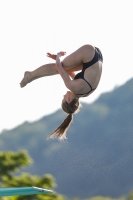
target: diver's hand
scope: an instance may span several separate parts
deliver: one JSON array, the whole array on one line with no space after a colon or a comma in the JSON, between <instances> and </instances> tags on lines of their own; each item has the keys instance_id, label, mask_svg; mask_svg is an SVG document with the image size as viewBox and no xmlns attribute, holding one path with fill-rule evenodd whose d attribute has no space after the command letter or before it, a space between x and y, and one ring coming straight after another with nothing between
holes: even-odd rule
<instances>
[{"instance_id":1,"label":"diver's hand","mask_svg":"<svg viewBox=\"0 0 133 200\"><path fill-rule=\"evenodd\" d=\"M56 60L57 55L49 53L47 53L47 57L52 58L50 59ZM62 51L58 53L60 56L63 56L67 53Z\"/></svg>"},{"instance_id":2,"label":"diver's hand","mask_svg":"<svg viewBox=\"0 0 133 200\"><path fill-rule=\"evenodd\" d=\"M61 51L56 54L60 56L60 57L65 55L67 53L65 52Z\"/></svg>"},{"instance_id":3,"label":"diver's hand","mask_svg":"<svg viewBox=\"0 0 133 200\"><path fill-rule=\"evenodd\" d=\"M47 53L47 57L52 58L50 59L56 60L56 57L57 55L49 53Z\"/></svg>"}]
</instances>

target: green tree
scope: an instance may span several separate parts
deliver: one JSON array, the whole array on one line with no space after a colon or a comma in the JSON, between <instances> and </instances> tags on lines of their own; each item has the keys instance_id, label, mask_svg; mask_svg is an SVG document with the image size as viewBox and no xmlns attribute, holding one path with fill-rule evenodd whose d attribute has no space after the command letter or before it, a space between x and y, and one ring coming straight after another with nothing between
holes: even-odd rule
<instances>
[{"instance_id":1,"label":"green tree","mask_svg":"<svg viewBox=\"0 0 133 200\"><path fill-rule=\"evenodd\" d=\"M49 174L44 175L40 177L41 176L34 175L34 176L28 173L23 173L19 176L16 175L16 172L19 172L21 168L22 168L32 163L32 160L26 151L20 151L16 153L14 152L9 151L7 152L0 152L0 187L6 188L11 187L23 187L34 186L48 189L53 190L56 186L56 184L53 176ZM35 195L20 196L8 197L1 197L0 200L46 200L53 200L51 199L60 200L64 200L65 198L61 195L58 194L54 192L52 195L41 195L43 194Z\"/></svg>"},{"instance_id":2,"label":"green tree","mask_svg":"<svg viewBox=\"0 0 133 200\"><path fill-rule=\"evenodd\" d=\"M9 151L7 152L0 152L0 185L1 187L1 183L3 185L5 179L12 179L14 174L15 173L17 172L22 168L32 163L32 159L29 156L27 152L28 151L19 151L18 153L14 153L14 152Z\"/></svg>"},{"instance_id":3,"label":"green tree","mask_svg":"<svg viewBox=\"0 0 133 200\"><path fill-rule=\"evenodd\" d=\"M127 199L128 200L133 200L133 191L132 191L128 194Z\"/></svg>"}]
</instances>

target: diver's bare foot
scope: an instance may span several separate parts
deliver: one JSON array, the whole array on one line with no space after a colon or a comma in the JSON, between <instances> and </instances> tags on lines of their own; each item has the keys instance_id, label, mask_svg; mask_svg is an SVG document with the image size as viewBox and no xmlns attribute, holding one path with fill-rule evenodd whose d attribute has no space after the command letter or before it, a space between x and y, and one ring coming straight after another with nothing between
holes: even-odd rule
<instances>
[{"instance_id":1,"label":"diver's bare foot","mask_svg":"<svg viewBox=\"0 0 133 200\"><path fill-rule=\"evenodd\" d=\"M32 81L31 76L31 72L26 71L24 74L24 77L20 83L20 87L25 87L28 83Z\"/></svg>"}]
</instances>

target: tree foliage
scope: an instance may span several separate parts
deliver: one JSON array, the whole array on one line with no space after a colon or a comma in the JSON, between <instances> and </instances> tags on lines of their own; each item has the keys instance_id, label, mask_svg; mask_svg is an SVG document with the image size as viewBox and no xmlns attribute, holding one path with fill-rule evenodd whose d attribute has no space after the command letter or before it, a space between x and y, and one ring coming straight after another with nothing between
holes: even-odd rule
<instances>
[{"instance_id":1,"label":"tree foliage","mask_svg":"<svg viewBox=\"0 0 133 200\"><path fill-rule=\"evenodd\" d=\"M31 159L26 151L20 151L17 153L11 152L13 151L10 151L6 152L0 152L0 183L3 183L5 179L12 179L13 177L13 173L17 172L22 168L32 163L32 159Z\"/></svg>"},{"instance_id":2,"label":"tree foliage","mask_svg":"<svg viewBox=\"0 0 133 200\"><path fill-rule=\"evenodd\" d=\"M53 190L56 186L56 184L53 176L49 174L46 174L40 177L41 176L34 175L34 176L28 173L23 173L20 175L16 175L16 172L19 172L20 169L23 168L32 163L32 160L26 151L20 151L16 153L11 151L7 151L9 152L0 152L0 184L1 188L22 187L27 187L34 186L47 189ZM1 197L0 200L46 200L53 200L51 199L60 200L64 200L65 198L61 195L57 194L54 192L53 194L45 195L41 194L37 195L17 196L11 197Z\"/></svg>"}]
</instances>

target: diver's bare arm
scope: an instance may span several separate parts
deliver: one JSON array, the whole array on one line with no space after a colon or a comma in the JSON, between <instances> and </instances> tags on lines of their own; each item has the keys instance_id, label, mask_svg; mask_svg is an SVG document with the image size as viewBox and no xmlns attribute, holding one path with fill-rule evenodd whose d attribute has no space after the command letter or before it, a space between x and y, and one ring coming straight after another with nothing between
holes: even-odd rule
<instances>
[{"instance_id":1,"label":"diver's bare arm","mask_svg":"<svg viewBox=\"0 0 133 200\"><path fill-rule=\"evenodd\" d=\"M70 78L68 74L70 74L67 72L65 71L60 60L60 53L58 53L56 59L56 68L61 76L63 80L65 85L66 85L66 87L72 91L73 91L73 89L75 85L71 79ZM73 77L74 77L74 73L72 72L70 72L70 73L72 76Z\"/></svg>"}]
</instances>

